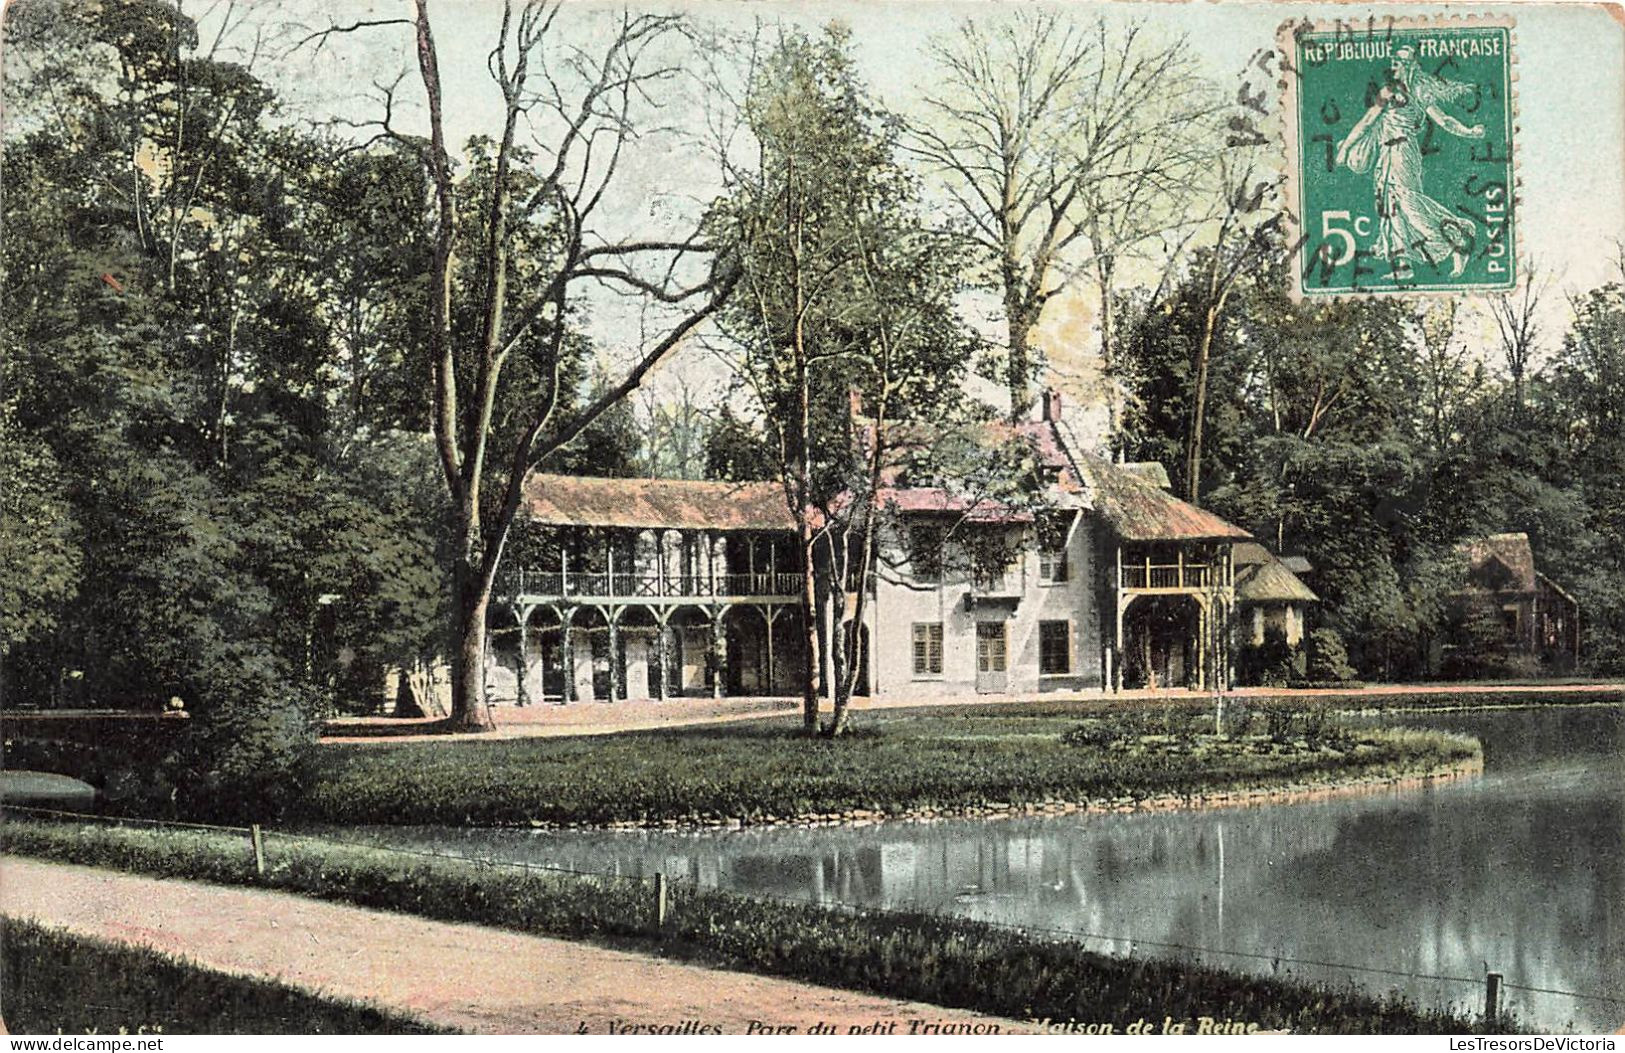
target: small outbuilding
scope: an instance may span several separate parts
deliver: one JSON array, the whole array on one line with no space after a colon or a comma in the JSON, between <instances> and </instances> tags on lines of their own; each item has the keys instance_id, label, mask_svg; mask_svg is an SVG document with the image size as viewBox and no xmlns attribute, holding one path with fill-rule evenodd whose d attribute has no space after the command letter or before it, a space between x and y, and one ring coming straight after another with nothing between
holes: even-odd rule
<instances>
[{"instance_id":1,"label":"small outbuilding","mask_svg":"<svg viewBox=\"0 0 1625 1053\"><path fill-rule=\"evenodd\" d=\"M1580 657L1580 603L1568 592L1537 568L1530 539L1524 532L1506 532L1464 542L1457 549L1466 562L1466 584L1457 597L1464 619L1474 612L1492 612L1501 622L1506 648L1551 662L1570 662Z\"/></svg>"},{"instance_id":2,"label":"small outbuilding","mask_svg":"<svg viewBox=\"0 0 1625 1053\"><path fill-rule=\"evenodd\" d=\"M1278 558L1262 544L1248 541L1234 546L1236 600L1238 611L1238 627L1242 645L1258 646L1263 644L1270 629L1281 630L1289 647L1300 645L1307 631L1307 616L1310 606L1319 603L1319 598L1294 571L1295 567L1307 574L1311 566L1302 556Z\"/></svg>"}]
</instances>

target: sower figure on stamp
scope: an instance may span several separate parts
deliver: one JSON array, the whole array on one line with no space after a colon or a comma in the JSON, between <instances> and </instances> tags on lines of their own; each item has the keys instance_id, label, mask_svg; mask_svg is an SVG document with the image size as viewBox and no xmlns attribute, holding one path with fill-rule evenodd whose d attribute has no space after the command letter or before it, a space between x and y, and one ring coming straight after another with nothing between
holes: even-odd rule
<instances>
[{"instance_id":1,"label":"sower figure on stamp","mask_svg":"<svg viewBox=\"0 0 1625 1053\"><path fill-rule=\"evenodd\" d=\"M1335 161L1362 175L1375 163L1374 184L1380 243L1395 280L1412 279L1412 253L1436 267L1449 257L1452 277L1461 275L1476 235L1476 224L1428 195L1424 190L1422 143L1429 120L1456 137L1479 139L1486 133L1482 124L1469 127L1442 110L1443 105L1472 97L1476 89L1470 84L1448 80L1422 70L1411 47L1397 49L1389 71L1389 83L1379 91L1377 99L1338 147Z\"/></svg>"}]
</instances>

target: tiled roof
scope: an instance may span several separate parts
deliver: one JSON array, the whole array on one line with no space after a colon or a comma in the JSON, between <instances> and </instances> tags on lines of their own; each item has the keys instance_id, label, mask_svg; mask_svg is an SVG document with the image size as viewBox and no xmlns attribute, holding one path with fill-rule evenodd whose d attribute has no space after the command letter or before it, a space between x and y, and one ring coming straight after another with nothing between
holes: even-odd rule
<instances>
[{"instance_id":1,"label":"tiled roof","mask_svg":"<svg viewBox=\"0 0 1625 1053\"><path fill-rule=\"evenodd\" d=\"M780 484L773 482L728 483L708 481L598 478L534 473L525 482L525 507L531 520L540 524L596 527L795 531L796 527Z\"/></svg>"},{"instance_id":2,"label":"tiled roof","mask_svg":"<svg viewBox=\"0 0 1625 1053\"><path fill-rule=\"evenodd\" d=\"M988 500L977 500L937 487L896 487L880 489L878 496L880 506L889 506L899 512L921 514L955 514L973 522L1000 523L1031 522L1034 518L1031 512L1013 508Z\"/></svg>"},{"instance_id":3,"label":"tiled roof","mask_svg":"<svg viewBox=\"0 0 1625 1053\"><path fill-rule=\"evenodd\" d=\"M1163 489L1171 489L1171 481L1165 466L1158 462L1151 461L1147 462L1132 462L1123 464L1119 466L1121 470L1131 473L1148 483Z\"/></svg>"},{"instance_id":4,"label":"tiled roof","mask_svg":"<svg viewBox=\"0 0 1625 1053\"><path fill-rule=\"evenodd\" d=\"M1313 574L1313 566L1307 558L1301 555L1289 555L1280 557L1282 565L1297 575Z\"/></svg>"},{"instance_id":5,"label":"tiled roof","mask_svg":"<svg viewBox=\"0 0 1625 1053\"><path fill-rule=\"evenodd\" d=\"M1467 557L1470 575L1479 583L1501 591L1534 592L1536 588L1536 572L1528 534L1519 532L1496 534L1463 543L1457 547Z\"/></svg>"},{"instance_id":6,"label":"tiled roof","mask_svg":"<svg viewBox=\"0 0 1625 1053\"><path fill-rule=\"evenodd\" d=\"M1237 567L1262 564L1270 562L1276 558L1267 547L1257 541L1248 541L1236 544L1232 550L1232 558Z\"/></svg>"},{"instance_id":7,"label":"tiled roof","mask_svg":"<svg viewBox=\"0 0 1625 1053\"><path fill-rule=\"evenodd\" d=\"M1179 540L1248 540L1251 536L1244 530L1148 482L1138 473L1089 454L1074 452L1074 460L1083 475L1095 507L1126 541Z\"/></svg>"},{"instance_id":8,"label":"tiled roof","mask_svg":"<svg viewBox=\"0 0 1625 1053\"><path fill-rule=\"evenodd\" d=\"M737 530L795 530L780 484L581 477L536 473L527 480L525 498L530 520L542 524L596 527ZM1051 421L995 422L984 425L989 442L1019 438L1029 443L1039 463L1049 471L1055 495L1065 507L1094 507L1125 540L1248 540L1251 535L1218 517L1178 498L1148 479L1144 466L1123 466L1074 450ZM983 522L1028 522L1033 518L1029 511L965 497L940 487L891 487L881 490L880 499L902 512L955 514Z\"/></svg>"},{"instance_id":9,"label":"tiled roof","mask_svg":"<svg viewBox=\"0 0 1625 1053\"><path fill-rule=\"evenodd\" d=\"M1266 561L1239 566L1236 574L1235 585L1237 599L1243 603L1282 602L1318 602L1318 596L1311 590L1279 560L1271 556Z\"/></svg>"}]
</instances>

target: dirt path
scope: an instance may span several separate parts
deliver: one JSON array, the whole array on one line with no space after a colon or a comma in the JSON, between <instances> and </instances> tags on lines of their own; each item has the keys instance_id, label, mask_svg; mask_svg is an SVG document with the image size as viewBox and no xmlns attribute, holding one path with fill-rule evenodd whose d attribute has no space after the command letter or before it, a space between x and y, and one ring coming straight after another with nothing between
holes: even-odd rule
<instances>
[{"instance_id":1,"label":"dirt path","mask_svg":"<svg viewBox=\"0 0 1625 1053\"><path fill-rule=\"evenodd\" d=\"M445 741L450 738L469 737L484 739L589 735L728 722L773 715L789 716L800 712L800 698L753 698L642 700L495 707L497 730L477 736L454 736L428 732L436 721L385 717L349 717L329 721L322 742L387 744L405 741ZM1466 696L1479 695L1554 694L1573 695L1576 702L1594 700L1601 696L1625 697L1625 683L1588 682L1564 684L1374 684L1361 689L1331 688L1326 689L1238 688L1225 695L1229 698L1284 697L1358 699L1377 696L1453 694ZM950 705L985 704L995 713L998 707L1031 700L960 695L935 698L854 698L853 711ZM1133 690L1107 695L1097 691L1073 694L1055 693L1037 697L1043 701L1090 701L1162 699L1190 699L1201 695L1187 690Z\"/></svg>"},{"instance_id":2,"label":"dirt path","mask_svg":"<svg viewBox=\"0 0 1625 1053\"><path fill-rule=\"evenodd\" d=\"M479 1033L607 1033L619 1026L712 1028L723 1033L746 1033L754 1021L804 1032L821 1021L846 1034L850 1028L897 1020L896 1033L906 1033L911 1020L997 1026L1007 1032L1020 1026L961 1011L748 974L722 971L565 941L337 905L287 894L155 878L5 856L0 859L0 915L30 917L86 935L153 946L225 972L279 978L283 982L332 995L373 1001L439 1024Z\"/></svg>"}]
</instances>

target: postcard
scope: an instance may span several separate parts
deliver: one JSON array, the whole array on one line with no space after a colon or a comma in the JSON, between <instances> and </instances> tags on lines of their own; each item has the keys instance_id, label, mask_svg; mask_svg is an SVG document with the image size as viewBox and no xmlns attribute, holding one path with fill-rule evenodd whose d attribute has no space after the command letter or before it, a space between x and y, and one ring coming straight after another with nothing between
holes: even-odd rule
<instances>
[{"instance_id":1,"label":"postcard","mask_svg":"<svg viewBox=\"0 0 1625 1053\"><path fill-rule=\"evenodd\" d=\"M1551 1035L1600 1051L1625 1022L1625 396L1625 13L1612 4L1111 3L944 0L13 0L3 9L0 427L1 1020L18 1048L153 1050L232 1035Z\"/></svg>"}]
</instances>

